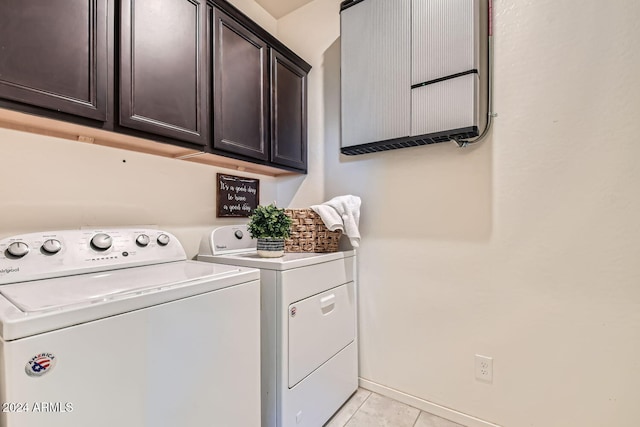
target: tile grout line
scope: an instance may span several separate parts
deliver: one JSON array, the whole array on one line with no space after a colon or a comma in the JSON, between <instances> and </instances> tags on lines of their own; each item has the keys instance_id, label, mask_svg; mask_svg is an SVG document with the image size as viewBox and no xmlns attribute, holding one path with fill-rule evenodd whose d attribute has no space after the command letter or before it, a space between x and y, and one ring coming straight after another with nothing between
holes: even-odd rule
<instances>
[{"instance_id":1,"label":"tile grout line","mask_svg":"<svg viewBox=\"0 0 640 427\"><path fill-rule=\"evenodd\" d=\"M357 413L368 399L372 396L373 392L372 392L368 390L369 394L366 399L363 400L363 401L357 408L354 412L346 421L343 426L346 427L346 426L349 422Z\"/></svg>"},{"instance_id":2,"label":"tile grout line","mask_svg":"<svg viewBox=\"0 0 640 427\"><path fill-rule=\"evenodd\" d=\"M415 427L417 423L417 422L419 419L422 412L422 411L417 408L415 409L418 409L418 413L415 420L414 421L412 425L412 427Z\"/></svg>"}]
</instances>

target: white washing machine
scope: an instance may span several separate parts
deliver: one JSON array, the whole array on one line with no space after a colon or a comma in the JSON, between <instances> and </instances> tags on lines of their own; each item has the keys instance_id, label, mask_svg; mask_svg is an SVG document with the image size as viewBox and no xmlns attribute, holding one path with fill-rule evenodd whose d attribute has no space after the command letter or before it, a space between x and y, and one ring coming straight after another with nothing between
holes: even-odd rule
<instances>
[{"instance_id":1,"label":"white washing machine","mask_svg":"<svg viewBox=\"0 0 640 427\"><path fill-rule=\"evenodd\" d=\"M328 253L287 253L281 258L259 258L256 253L256 241L250 238L245 225L217 228L202 239L198 260L238 266L259 268L261 272L262 370L262 427L318 427L323 425L356 390L358 384L355 265L355 251Z\"/></svg>"},{"instance_id":2,"label":"white washing machine","mask_svg":"<svg viewBox=\"0 0 640 427\"><path fill-rule=\"evenodd\" d=\"M126 229L78 230L26 234L0 240L0 420L1 427L147 427L258 426L260 422L260 367L259 270L189 261L177 238L158 229Z\"/></svg>"}]
</instances>

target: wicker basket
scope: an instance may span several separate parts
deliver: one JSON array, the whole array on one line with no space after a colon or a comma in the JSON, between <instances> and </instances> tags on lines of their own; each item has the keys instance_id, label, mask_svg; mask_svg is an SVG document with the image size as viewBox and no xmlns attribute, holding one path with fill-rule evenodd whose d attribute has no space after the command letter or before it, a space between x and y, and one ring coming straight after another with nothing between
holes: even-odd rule
<instances>
[{"instance_id":1,"label":"wicker basket","mask_svg":"<svg viewBox=\"0 0 640 427\"><path fill-rule=\"evenodd\" d=\"M285 213L292 218L291 233L290 238L285 240L285 252L312 252L321 253L338 251L338 246L341 234L341 231L329 231L324 224L320 216L310 209L286 209Z\"/></svg>"}]
</instances>

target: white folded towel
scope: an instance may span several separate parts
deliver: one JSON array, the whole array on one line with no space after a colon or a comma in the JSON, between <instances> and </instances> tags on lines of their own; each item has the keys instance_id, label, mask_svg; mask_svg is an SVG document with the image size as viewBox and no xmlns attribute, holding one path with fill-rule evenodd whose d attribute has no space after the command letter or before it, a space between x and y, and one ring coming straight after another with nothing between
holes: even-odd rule
<instances>
[{"instance_id":1,"label":"white folded towel","mask_svg":"<svg viewBox=\"0 0 640 427\"><path fill-rule=\"evenodd\" d=\"M360 235L358 228L359 223L361 200L358 196L348 195L336 197L320 205L315 205L311 206L312 210L319 214L325 225L331 231L340 230L350 238L351 245L355 248L359 247Z\"/></svg>"}]
</instances>

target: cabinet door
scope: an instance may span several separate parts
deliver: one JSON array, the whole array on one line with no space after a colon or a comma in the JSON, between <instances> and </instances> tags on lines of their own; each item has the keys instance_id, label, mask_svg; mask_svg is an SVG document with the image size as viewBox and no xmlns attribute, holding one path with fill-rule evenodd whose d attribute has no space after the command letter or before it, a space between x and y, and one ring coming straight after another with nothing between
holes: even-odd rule
<instances>
[{"instance_id":1,"label":"cabinet door","mask_svg":"<svg viewBox=\"0 0 640 427\"><path fill-rule=\"evenodd\" d=\"M271 154L270 159L272 163L306 170L307 162L307 140L306 81L307 77L304 71L278 52L271 48Z\"/></svg>"},{"instance_id":2,"label":"cabinet door","mask_svg":"<svg viewBox=\"0 0 640 427\"><path fill-rule=\"evenodd\" d=\"M207 142L208 135L207 32L207 6L205 0L122 0L121 14L120 125L159 135L170 137L204 146Z\"/></svg>"},{"instance_id":3,"label":"cabinet door","mask_svg":"<svg viewBox=\"0 0 640 427\"><path fill-rule=\"evenodd\" d=\"M107 0L1 0L0 5L0 97L33 105L98 120L106 120L107 108L107 70L108 66L107 37Z\"/></svg>"},{"instance_id":4,"label":"cabinet door","mask_svg":"<svg viewBox=\"0 0 640 427\"><path fill-rule=\"evenodd\" d=\"M266 43L229 16L216 9L214 13L214 85L213 89L214 109L214 148L262 160L268 160L267 144L268 130L268 109L267 48Z\"/></svg>"}]
</instances>

